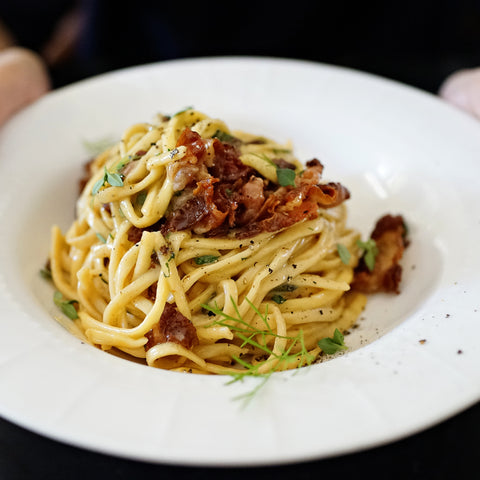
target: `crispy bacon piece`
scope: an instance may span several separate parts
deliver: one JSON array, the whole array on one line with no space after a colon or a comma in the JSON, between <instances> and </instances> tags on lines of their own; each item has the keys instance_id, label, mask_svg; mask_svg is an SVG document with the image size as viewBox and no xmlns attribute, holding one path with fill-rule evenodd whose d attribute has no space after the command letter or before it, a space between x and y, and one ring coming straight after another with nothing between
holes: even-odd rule
<instances>
[{"instance_id":1,"label":"crispy bacon piece","mask_svg":"<svg viewBox=\"0 0 480 480\"><path fill-rule=\"evenodd\" d=\"M400 293L399 287L402 275L402 268L399 263L408 244L406 238L405 222L401 215L395 216L387 214L379 219L370 237L376 242L378 250L373 271L370 271L362 259L356 270L352 287L355 290L366 293L389 292Z\"/></svg>"},{"instance_id":2,"label":"crispy bacon piece","mask_svg":"<svg viewBox=\"0 0 480 480\"><path fill-rule=\"evenodd\" d=\"M166 303L162 314L158 323L145 335L148 341L145 345L145 351L158 344L169 342L177 343L188 349L198 344L199 342L195 327L190 320L180 313L174 305Z\"/></svg>"},{"instance_id":3,"label":"crispy bacon piece","mask_svg":"<svg viewBox=\"0 0 480 480\"><path fill-rule=\"evenodd\" d=\"M321 185L302 185L292 188L281 187L274 193L270 195L258 212L257 217L239 229L236 235L239 238L246 238L264 232L274 232L292 225L300 221L315 219L318 215L318 208L330 208L338 205L350 197L349 191L339 183L330 183Z\"/></svg>"},{"instance_id":4,"label":"crispy bacon piece","mask_svg":"<svg viewBox=\"0 0 480 480\"><path fill-rule=\"evenodd\" d=\"M339 183L320 184L323 166L317 159L309 160L303 173L296 176L295 186L281 187L266 180L257 172L241 162L237 149L234 145L222 142L218 139L202 139L198 133L186 129L179 137L177 146L186 146L187 154L172 166L174 189L180 193L172 201L164 223L161 228L163 233L188 229L192 229L195 233L210 236L232 234L239 238L245 238L264 232L274 232L306 219L317 218L319 208L333 208L350 197L348 190ZM281 168L295 168L292 164L280 158L273 161Z\"/></svg>"}]
</instances>

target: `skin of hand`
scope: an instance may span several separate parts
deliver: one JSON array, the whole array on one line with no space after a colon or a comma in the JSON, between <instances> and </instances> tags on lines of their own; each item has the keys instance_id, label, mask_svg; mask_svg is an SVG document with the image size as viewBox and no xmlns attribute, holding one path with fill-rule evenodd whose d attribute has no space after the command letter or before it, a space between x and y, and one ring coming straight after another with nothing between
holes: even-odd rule
<instances>
[{"instance_id":1,"label":"skin of hand","mask_svg":"<svg viewBox=\"0 0 480 480\"><path fill-rule=\"evenodd\" d=\"M50 89L50 82L47 70L43 61L38 55L31 51L20 47L10 47L0 51L0 126L18 111L43 95Z\"/></svg>"},{"instance_id":2,"label":"skin of hand","mask_svg":"<svg viewBox=\"0 0 480 480\"><path fill-rule=\"evenodd\" d=\"M448 102L480 119L480 67L475 68L458 70L445 79L439 90L439 96Z\"/></svg>"}]
</instances>

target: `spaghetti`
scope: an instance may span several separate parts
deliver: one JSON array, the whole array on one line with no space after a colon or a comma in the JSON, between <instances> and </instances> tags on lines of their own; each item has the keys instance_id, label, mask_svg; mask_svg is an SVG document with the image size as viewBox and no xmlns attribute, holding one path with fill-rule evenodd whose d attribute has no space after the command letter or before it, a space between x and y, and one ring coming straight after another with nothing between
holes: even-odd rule
<instances>
[{"instance_id":1,"label":"spaghetti","mask_svg":"<svg viewBox=\"0 0 480 480\"><path fill-rule=\"evenodd\" d=\"M346 210L344 202L349 196L348 190L338 183L320 182L323 166L315 159L303 166L294 156L290 145L281 145L269 139L242 132L233 132L222 122L193 109L188 109L171 117L160 116L150 123L136 124L126 130L120 142L97 156L88 166L88 175L78 201L76 218L64 236L56 225L52 230L50 267L54 284L63 297L74 303L78 316L74 321L88 342L106 351L119 352L158 368L199 373L263 373L294 368L314 362L322 352L317 342L337 330L344 331L354 324L365 304L365 296L349 290L361 252L356 244L360 234L346 227ZM349 255L339 255L340 248Z\"/></svg>"}]
</instances>

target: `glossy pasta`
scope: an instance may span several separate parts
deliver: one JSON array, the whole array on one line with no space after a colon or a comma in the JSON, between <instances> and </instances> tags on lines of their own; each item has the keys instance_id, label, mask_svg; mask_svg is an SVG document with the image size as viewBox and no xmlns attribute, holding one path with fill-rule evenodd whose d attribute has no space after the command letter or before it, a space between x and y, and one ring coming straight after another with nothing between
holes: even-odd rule
<instances>
[{"instance_id":1,"label":"glossy pasta","mask_svg":"<svg viewBox=\"0 0 480 480\"><path fill-rule=\"evenodd\" d=\"M79 317L73 320L87 341L103 349L138 359L154 367L199 373L267 372L294 368L315 361L322 352L316 342L338 330L345 331L354 324L365 305L365 296L349 291L360 253L356 244L360 234L346 226L346 208L342 200L326 209L315 205L315 212L275 231L269 220L253 222L256 212L242 213L244 221L240 229L227 219L239 214L239 202L219 220L205 217L203 209L192 213L201 183L211 193L220 184L209 174L221 148L237 152L240 161L248 169L242 192L255 185L283 195L293 194L303 178L305 166L294 157L290 145L281 145L260 136L230 130L225 124L191 108L170 117L160 116L150 123L137 124L126 130L120 142L99 155L89 166L89 176L76 205L76 218L64 236L56 225L52 230L50 268L55 286L66 300L73 300ZM288 211L299 211L288 203L276 217L288 224ZM184 229L179 210L196 216ZM205 164L199 173L195 148L201 150ZM338 254L339 243L350 253L347 261ZM194 141L181 143L186 131L195 133ZM195 187L185 187L193 175L200 175ZM187 198L179 209L175 208L183 194ZM245 202L257 202L255 198L245 197ZM221 211L213 205L209 213ZM231 188L224 188L224 193L231 195ZM287 174L287 180L282 180L279 174Z\"/></svg>"}]
</instances>

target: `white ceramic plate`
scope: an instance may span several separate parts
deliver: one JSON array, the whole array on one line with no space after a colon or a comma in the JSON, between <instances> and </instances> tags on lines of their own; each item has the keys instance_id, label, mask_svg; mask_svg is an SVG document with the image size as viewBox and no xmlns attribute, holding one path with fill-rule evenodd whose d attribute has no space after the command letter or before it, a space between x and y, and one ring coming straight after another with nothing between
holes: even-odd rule
<instances>
[{"instance_id":1,"label":"white ceramic plate","mask_svg":"<svg viewBox=\"0 0 480 480\"><path fill-rule=\"evenodd\" d=\"M478 297L480 290L480 226L478 176L480 169L480 126L476 121L425 93L365 74L318 64L274 59L218 58L169 62L112 73L57 90L15 117L0 134L0 414L13 422L57 440L98 451L135 459L190 465L264 465L320 458L359 450L399 439L446 419L480 399L480 303ZM232 398L255 387L256 381L226 386L226 378L171 373L128 362L81 343L52 318L59 315L52 303L52 288L37 275L48 254L50 225L57 222L64 229L73 218L73 206L83 162L88 158L82 142L117 136L133 122L150 120L156 112L173 113L188 105L225 120L234 129L243 129L284 141L291 138L302 161L316 156L326 165L326 177L343 182L351 190L350 223L367 235L376 219L385 212L402 213L410 226L411 245L406 252L401 296L374 296L356 330L346 338L351 350L345 355L301 371L274 375L246 407Z\"/></svg>"}]
</instances>

